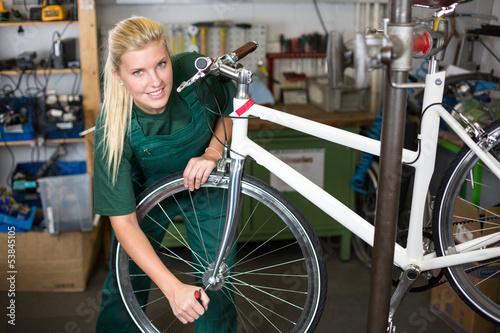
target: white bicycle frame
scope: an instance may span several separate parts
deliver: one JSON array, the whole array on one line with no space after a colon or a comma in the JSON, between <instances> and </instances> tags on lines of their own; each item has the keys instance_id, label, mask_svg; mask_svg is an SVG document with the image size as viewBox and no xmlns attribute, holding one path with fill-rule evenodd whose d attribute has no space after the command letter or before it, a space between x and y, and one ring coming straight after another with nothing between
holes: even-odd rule
<instances>
[{"instance_id":1,"label":"white bicycle frame","mask_svg":"<svg viewBox=\"0 0 500 333\"><path fill-rule=\"evenodd\" d=\"M406 249L395 243L394 264L404 269L412 265L419 267L421 272L500 256L500 248L479 249L493 243L500 241L500 232L492 235L481 237L463 246L457 245L457 253L437 258L435 253L424 255L422 231L426 196L434 169L436 157L440 117L444 120L448 125L482 160L496 175L500 178L500 163L475 143L460 124L441 105L445 83L445 71L426 75L423 110L420 139L420 146L417 151L403 150L403 163L410 164L415 168L415 181ZM255 104L248 100L234 99L234 111L230 116L242 118L233 119L233 129L231 149L239 154L232 154L232 159L243 159L245 155L250 157L274 174L334 219L371 246L374 242L374 226L320 187L248 138L248 117L253 116L338 144L375 155L380 156L381 145L379 141L354 133Z\"/></svg>"}]
</instances>

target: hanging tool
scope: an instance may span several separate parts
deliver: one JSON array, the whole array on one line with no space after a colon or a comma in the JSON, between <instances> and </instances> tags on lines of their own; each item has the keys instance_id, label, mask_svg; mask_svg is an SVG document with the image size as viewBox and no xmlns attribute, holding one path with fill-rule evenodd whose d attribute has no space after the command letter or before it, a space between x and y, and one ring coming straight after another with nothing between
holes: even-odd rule
<instances>
[{"instance_id":1,"label":"hanging tool","mask_svg":"<svg viewBox=\"0 0 500 333\"><path fill-rule=\"evenodd\" d=\"M182 26L177 26L175 29L175 33L177 37L178 48L177 49L178 53L182 53L183 51L183 30Z\"/></svg>"},{"instance_id":2,"label":"hanging tool","mask_svg":"<svg viewBox=\"0 0 500 333\"><path fill-rule=\"evenodd\" d=\"M221 26L220 29L220 54L222 55L226 53L226 28L225 26Z\"/></svg>"},{"instance_id":3,"label":"hanging tool","mask_svg":"<svg viewBox=\"0 0 500 333\"><path fill-rule=\"evenodd\" d=\"M207 36L207 30L208 28L213 26L213 22L199 22L197 23L193 24L199 28L199 43L200 53L204 55L208 55Z\"/></svg>"},{"instance_id":4,"label":"hanging tool","mask_svg":"<svg viewBox=\"0 0 500 333\"><path fill-rule=\"evenodd\" d=\"M206 37L207 29L206 27L201 27L200 30L200 52L201 54L206 55L207 53L207 41Z\"/></svg>"},{"instance_id":5,"label":"hanging tool","mask_svg":"<svg viewBox=\"0 0 500 333\"><path fill-rule=\"evenodd\" d=\"M199 48L197 44L197 36L199 32L200 29L195 25L190 25L187 30L188 35L190 38L190 43L188 49L188 51L193 52L199 52Z\"/></svg>"},{"instance_id":6,"label":"hanging tool","mask_svg":"<svg viewBox=\"0 0 500 333\"><path fill-rule=\"evenodd\" d=\"M220 45L219 54L222 55L226 54L226 41L227 27L228 27L234 24L230 21L215 21L213 25L220 28Z\"/></svg>"},{"instance_id":7,"label":"hanging tool","mask_svg":"<svg viewBox=\"0 0 500 333\"><path fill-rule=\"evenodd\" d=\"M176 29L174 25L172 28L171 26L170 36L171 34L171 50L172 54L176 54L177 52L177 48L176 44L177 42Z\"/></svg>"},{"instance_id":8,"label":"hanging tool","mask_svg":"<svg viewBox=\"0 0 500 333\"><path fill-rule=\"evenodd\" d=\"M251 24L247 23L240 23L236 24L236 27L240 28L240 40L239 44L242 45L243 45L246 43L247 39L246 35L248 28L249 30L252 26Z\"/></svg>"}]
</instances>

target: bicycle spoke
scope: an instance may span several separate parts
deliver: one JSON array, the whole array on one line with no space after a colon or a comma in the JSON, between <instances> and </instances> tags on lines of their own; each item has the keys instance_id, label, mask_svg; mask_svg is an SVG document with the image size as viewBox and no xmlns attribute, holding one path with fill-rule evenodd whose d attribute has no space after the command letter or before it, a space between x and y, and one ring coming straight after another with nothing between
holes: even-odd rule
<instances>
[{"instance_id":1,"label":"bicycle spoke","mask_svg":"<svg viewBox=\"0 0 500 333\"><path fill-rule=\"evenodd\" d=\"M287 289L276 288L274 287L252 285L258 290L259 289L267 289L275 291L280 291L292 293L301 294L307 294L307 291L298 291ZM247 286L251 286L249 284L244 282L236 283L233 281L230 283L233 285ZM239 279L236 280L240 281ZM281 274L278 275L281 276Z\"/></svg>"},{"instance_id":2,"label":"bicycle spoke","mask_svg":"<svg viewBox=\"0 0 500 333\"><path fill-rule=\"evenodd\" d=\"M201 243L205 252L206 256L206 260L209 262L213 261L213 260L210 255L208 250L206 249L203 235L198 217L197 210L194 204L193 199L191 192L192 191L188 191L191 204L192 210L194 214L197 227L198 227L198 234L197 236Z\"/></svg>"},{"instance_id":3,"label":"bicycle spoke","mask_svg":"<svg viewBox=\"0 0 500 333\"><path fill-rule=\"evenodd\" d=\"M296 241L292 243L291 243L267 252L258 256L257 256L245 261L241 261L241 260L232 267L234 267L238 265L246 264L254 260L262 258L262 257L270 255L274 253L282 250L293 245L295 245L299 243Z\"/></svg>"},{"instance_id":4,"label":"bicycle spoke","mask_svg":"<svg viewBox=\"0 0 500 333\"><path fill-rule=\"evenodd\" d=\"M163 230L170 235L185 247L189 249L193 255L197 257L201 260L204 260L207 266L208 266L208 262L203 259L197 252L192 250L188 243L184 238L181 233L175 225L175 224L171 219L170 217L165 211L161 204L158 204L158 205L164 214L168 219L169 221L169 225L170 225L175 229L182 240L182 241L167 228L167 229L148 214L145 216L158 225ZM147 236L152 239L157 243L164 249L168 250L162 243L157 241L151 237Z\"/></svg>"},{"instance_id":5,"label":"bicycle spoke","mask_svg":"<svg viewBox=\"0 0 500 333\"><path fill-rule=\"evenodd\" d=\"M185 225L186 223L190 226L192 230L195 230L195 228L191 222L187 217L187 215L179 203L175 195L172 196L175 201L180 209L183 217L184 217L184 221ZM207 258L206 262L210 261L209 260L207 251L205 247L205 244L202 239L200 239L199 235L196 233L194 233L196 237L200 243L203 247L207 256ZM194 205L193 203L192 206L195 215L195 219L197 220L196 208L195 210ZM192 197L190 192L189 195L192 204ZM197 223L199 227L199 221L195 221L197 222ZM193 250L192 253L196 253Z\"/></svg>"},{"instance_id":6,"label":"bicycle spoke","mask_svg":"<svg viewBox=\"0 0 500 333\"><path fill-rule=\"evenodd\" d=\"M262 305L257 302L256 302L245 296L244 295L239 289L235 287L234 289L238 291L239 295L243 298L255 309L262 315L262 317L266 319L277 331L281 332L264 313L259 310L255 305L257 305L263 309L285 320L294 325L297 323L281 315Z\"/></svg>"},{"instance_id":7,"label":"bicycle spoke","mask_svg":"<svg viewBox=\"0 0 500 333\"><path fill-rule=\"evenodd\" d=\"M241 280L237 279L234 280L237 280L243 286L245 286L257 291L258 291L263 294L265 294L279 300L284 303L294 307L300 310L303 310L303 307L298 307L300 306L291 303L284 299L278 297L270 293L265 291L257 286L248 284Z\"/></svg>"},{"instance_id":8,"label":"bicycle spoke","mask_svg":"<svg viewBox=\"0 0 500 333\"><path fill-rule=\"evenodd\" d=\"M256 248L249 253L244 257L234 264L233 267L237 266L239 263L247 257L251 255L256 251L265 245L270 241L272 240L278 235L282 232L287 229L286 225L285 227L276 233L264 242L262 243Z\"/></svg>"},{"instance_id":9,"label":"bicycle spoke","mask_svg":"<svg viewBox=\"0 0 500 333\"><path fill-rule=\"evenodd\" d=\"M260 271L285 265L302 261L306 261L305 260L304 258L301 258L293 260L290 261L277 264L259 268L252 270L246 272L236 273L231 276L234 278L236 276L253 273Z\"/></svg>"},{"instance_id":10,"label":"bicycle spoke","mask_svg":"<svg viewBox=\"0 0 500 333\"><path fill-rule=\"evenodd\" d=\"M163 296L156 298L156 299L149 302L141 306L141 308L145 308L150 305L155 303L161 300L166 299L165 295L161 295Z\"/></svg>"},{"instance_id":11,"label":"bicycle spoke","mask_svg":"<svg viewBox=\"0 0 500 333\"><path fill-rule=\"evenodd\" d=\"M164 246L162 247L173 255L173 257L184 263L188 265L200 273L201 273L201 270L197 269L194 265L198 265L202 266L199 264L193 263L187 260L186 260L177 254L172 250ZM159 242L153 239L153 240L161 246L163 245Z\"/></svg>"}]
</instances>

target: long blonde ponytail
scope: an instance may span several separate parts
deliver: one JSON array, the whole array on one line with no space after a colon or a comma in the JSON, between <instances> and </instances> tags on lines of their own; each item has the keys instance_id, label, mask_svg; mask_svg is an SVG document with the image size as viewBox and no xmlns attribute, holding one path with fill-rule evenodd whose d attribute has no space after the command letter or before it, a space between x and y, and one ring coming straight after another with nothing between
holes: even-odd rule
<instances>
[{"instance_id":1,"label":"long blonde ponytail","mask_svg":"<svg viewBox=\"0 0 500 333\"><path fill-rule=\"evenodd\" d=\"M103 129L103 142L98 144L103 144L103 151L107 165L109 174L113 184L116 182L119 166L123 152L124 140L129 130L133 101L126 87L120 85L113 75L113 71L117 71L120 65L121 55L126 51L132 51L142 49L153 42L160 41L165 47L168 53L168 39L166 30L164 25L152 20L142 17L134 16L118 23L113 29L109 31L108 38L107 58L104 67L103 79L104 91L104 105L102 117Z\"/></svg>"}]
</instances>

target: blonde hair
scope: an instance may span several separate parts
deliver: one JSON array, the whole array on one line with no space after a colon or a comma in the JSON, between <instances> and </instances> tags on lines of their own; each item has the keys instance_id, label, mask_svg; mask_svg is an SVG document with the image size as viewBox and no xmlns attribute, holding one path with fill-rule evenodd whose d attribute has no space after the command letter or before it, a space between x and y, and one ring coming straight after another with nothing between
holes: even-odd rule
<instances>
[{"instance_id":1,"label":"blonde hair","mask_svg":"<svg viewBox=\"0 0 500 333\"><path fill-rule=\"evenodd\" d=\"M134 16L117 23L113 29L109 31L107 49L107 55L103 70L104 100L104 105L102 117L103 129L103 143L104 147L103 152L107 166L108 172L108 177L111 176L112 184L116 183L119 165L123 152L124 139L129 131L133 100L128 90L119 83L113 75L112 71L118 71L121 63L121 56L126 51L134 51L143 49L151 43L159 41L166 49L169 55L168 40L165 26L155 21L142 17Z\"/></svg>"}]
</instances>

